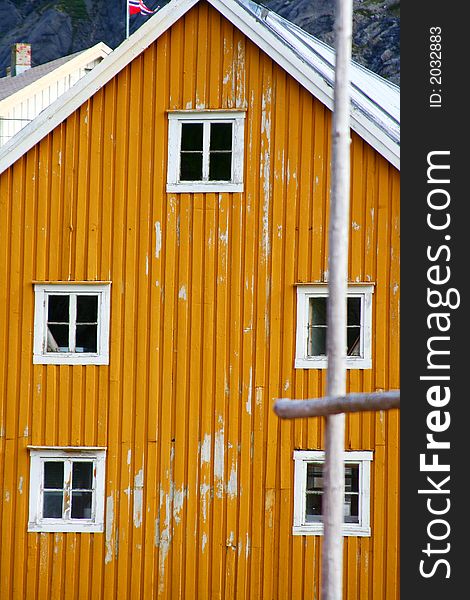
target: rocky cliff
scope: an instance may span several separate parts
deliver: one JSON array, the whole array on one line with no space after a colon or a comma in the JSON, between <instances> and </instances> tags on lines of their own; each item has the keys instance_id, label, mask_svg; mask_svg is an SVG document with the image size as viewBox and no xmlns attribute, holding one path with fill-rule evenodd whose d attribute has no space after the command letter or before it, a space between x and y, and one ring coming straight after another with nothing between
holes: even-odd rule
<instances>
[{"instance_id":1,"label":"rocky cliff","mask_svg":"<svg viewBox=\"0 0 470 600\"><path fill-rule=\"evenodd\" d=\"M44 63L89 47L101 41L113 48L117 47L125 38L126 16L126 0L111 1L107 0L0 0L0 78L6 74L5 68L10 64L10 49L12 44L18 42L32 43L32 54L33 66ZM399 45L400 27L400 0L354 0L353 56L355 60L399 85L400 78ZM263 0L263 4L333 46L334 0ZM131 34L149 18L137 15L130 18ZM154 8L159 4L158 0L146 0L148 8Z\"/></svg>"}]
</instances>

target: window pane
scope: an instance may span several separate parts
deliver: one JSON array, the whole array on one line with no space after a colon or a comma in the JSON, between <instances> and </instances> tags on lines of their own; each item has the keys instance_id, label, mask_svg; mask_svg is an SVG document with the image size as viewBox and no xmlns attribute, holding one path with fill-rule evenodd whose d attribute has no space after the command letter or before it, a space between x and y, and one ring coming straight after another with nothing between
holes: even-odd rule
<instances>
[{"instance_id":1,"label":"window pane","mask_svg":"<svg viewBox=\"0 0 470 600\"><path fill-rule=\"evenodd\" d=\"M78 519L91 519L92 497L92 492L72 492L71 514L71 518Z\"/></svg>"},{"instance_id":2,"label":"window pane","mask_svg":"<svg viewBox=\"0 0 470 600\"><path fill-rule=\"evenodd\" d=\"M232 123L211 123L210 134L210 150L232 150Z\"/></svg>"},{"instance_id":3,"label":"window pane","mask_svg":"<svg viewBox=\"0 0 470 600\"><path fill-rule=\"evenodd\" d=\"M198 150L202 151L203 145L203 123L182 123L181 138L181 150Z\"/></svg>"},{"instance_id":4,"label":"window pane","mask_svg":"<svg viewBox=\"0 0 470 600\"><path fill-rule=\"evenodd\" d=\"M308 493L306 497L306 521L309 522L322 521L322 494L314 493Z\"/></svg>"},{"instance_id":5,"label":"window pane","mask_svg":"<svg viewBox=\"0 0 470 600\"><path fill-rule=\"evenodd\" d=\"M47 334L47 352L69 352L69 325L55 325L49 324Z\"/></svg>"},{"instance_id":6,"label":"window pane","mask_svg":"<svg viewBox=\"0 0 470 600\"><path fill-rule=\"evenodd\" d=\"M309 325L327 325L327 297L314 297L309 299Z\"/></svg>"},{"instance_id":7,"label":"window pane","mask_svg":"<svg viewBox=\"0 0 470 600\"><path fill-rule=\"evenodd\" d=\"M62 489L64 480L64 463L61 461L48 461L44 463L44 489Z\"/></svg>"},{"instance_id":8,"label":"window pane","mask_svg":"<svg viewBox=\"0 0 470 600\"><path fill-rule=\"evenodd\" d=\"M84 352L97 353L97 325L77 325L76 330L76 352Z\"/></svg>"},{"instance_id":9,"label":"window pane","mask_svg":"<svg viewBox=\"0 0 470 600\"><path fill-rule=\"evenodd\" d=\"M322 356L326 355L326 335L327 327L313 327L315 328L310 328L309 333L308 347L307 351L309 356Z\"/></svg>"},{"instance_id":10,"label":"window pane","mask_svg":"<svg viewBox=\"0 0 470 600\"><path fill-rule=\"evenodd\" d=\"M94 295L88 295L86 296L77 296L77 323L96 323L98 319L98 297Z\"/></svg>"},{"instance_id":11,"label":"window pane","mask_svg":"<svg viewBox=\"0 0 470 600\"><path fill-rule=\"evenodd\" d=\"M307 465L307 490L314 490L318 491L323 489L323 467L321 464L309 463Z\"/></svg>"},{"instance_id":12,"label":"window pane","mask_svg":"<svg viewBox=\"0 0 470 600\"><path fill-rule=\"evenodd\" d=\"M359 493L359 465L345 465L345 492L354 492Z\"/></svg>"},{"instance_id":13,"label":"window pane","mask_svg":"<svg viewBox=\"0 0 470 600\"><path fill-rule=\"evenodd\" d=\"M62 518L63 492L53 492L45 491L43 499L43 518Z\"/></svg>"},{"instance_id":14,"label":"window pane","mask_svg":"<svg viewBox=\"0 0 470 600\"><path fill-rule=\"evenodd\" d=\"M202 152L181 152L180 181L202 181Z\"/></svg>"},{"instance_id":15,"label":"window pane","mask_svg":"<svg viewBox=\"0 0 470 600\"><path fill-rule=\"evenodd\" d=\"M231 152L216 153L212 152L210 153L209 172L209 180L214 181L231 181L232 177L231 169L232 163L232 156Z\"/></svg>"},{"instance_id":16,"label":"window pane","mask_svg":"<svg viewBox=\"0 0 470 600\"><path fill-rule=\"evenodd\" d=\"M48 322L69 323L69 303L70 299L68 295L48 295Z\"/></svg>"},{"instance_id":17,"label":"window pane","mask_svg":"<svg viewBox=\"0 0 470 600\"><path fill-rule=\"evenodd\" d=\"M360 331L361 333L360 327L347 327L347 356L361 356L360 337Z\"/></svg>"},{"instance_id":18,"label":"window pane","mask_svg":"<svg viewBox=\"0 0 470 600\"><path fill-rule=\"evenodd\" d=\"M359 326L361 322L361 298L357 297L349 297L347 300L347 322L348 326L354 325Z\"/></svg>"},{"instance_id":19,"label":"window pane","mask_svg":"<svg viewBox=\"0 0 470 600\"><path fill-rule=\"evenodd\" d=\"M344 508L344 521L348 523L359 523L359 495L346 495L345 499Z\"/></svg>"},{"instance_id":20,"label":"window pane","mask_svg":"<svg viewBox=\"0 0 470 600\"><path fill-rule=\"evenodd\" d=\"M92 489L93 462L87 462L77 461L73 462L72 469L72 489Z\"/></svg>"}]
</instances>

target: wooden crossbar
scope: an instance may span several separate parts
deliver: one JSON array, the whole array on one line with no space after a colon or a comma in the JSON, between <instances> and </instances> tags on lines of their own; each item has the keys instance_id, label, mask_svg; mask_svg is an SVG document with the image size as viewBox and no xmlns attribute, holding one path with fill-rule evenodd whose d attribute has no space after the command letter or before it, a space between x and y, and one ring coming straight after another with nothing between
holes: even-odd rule
<instances>
[{"instance_id":1,"label":"wooden crossbar","mask_svg":"<svg viewBox=\"0 0 470 600\"><path fill-rule=\"evenodd\" d=\"M286 419L321 416L344 413L365 411L386 410L400 407L400 390L391 390L393 391L362 393L354 393L338 396L328 396L316 399L295 400L287 399L278 399L273 406L274 412L280 417Z\"/></svg>"}]
</instances>

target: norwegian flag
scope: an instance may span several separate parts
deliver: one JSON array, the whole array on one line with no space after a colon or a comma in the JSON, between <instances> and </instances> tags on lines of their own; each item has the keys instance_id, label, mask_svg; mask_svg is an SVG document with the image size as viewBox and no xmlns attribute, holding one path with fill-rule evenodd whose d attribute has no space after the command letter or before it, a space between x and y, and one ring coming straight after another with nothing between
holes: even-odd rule
<instances>
[{"instance_id":1,"label":"norwegian flag","mask_svg":"<svg viewBox=\"0 0 470 600\"><path fill-rule=\"evenodd\" d=\"M128 0L129 8L129 14L140 14L148 16L154 14L159 7L154 10L149 9L142 0Z\"/></svg>"}]
</instances>

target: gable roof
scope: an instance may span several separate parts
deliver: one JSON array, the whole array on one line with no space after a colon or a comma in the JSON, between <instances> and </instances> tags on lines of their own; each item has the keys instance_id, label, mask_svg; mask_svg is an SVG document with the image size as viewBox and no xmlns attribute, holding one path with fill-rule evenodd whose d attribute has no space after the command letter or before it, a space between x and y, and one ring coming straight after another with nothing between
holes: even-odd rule
<instances>
[{"instance_id":1,"label":"gable roof","mask_svg":"<svg viewBox=\"0 0 470 600\"><path fill-rule=\"evenodd\" d=\"M277 14L248 0L207 0L210 4L317 98L329 108L333 110L334 74L334 50ZM9 167L109 81L196 4L200 0L173 0L161 9L88 74L39 115L0 150L0 173ZM399 169L399 88L353 62L351 72L351 128L395 166Z\"/></svg>"}]
</instances>

